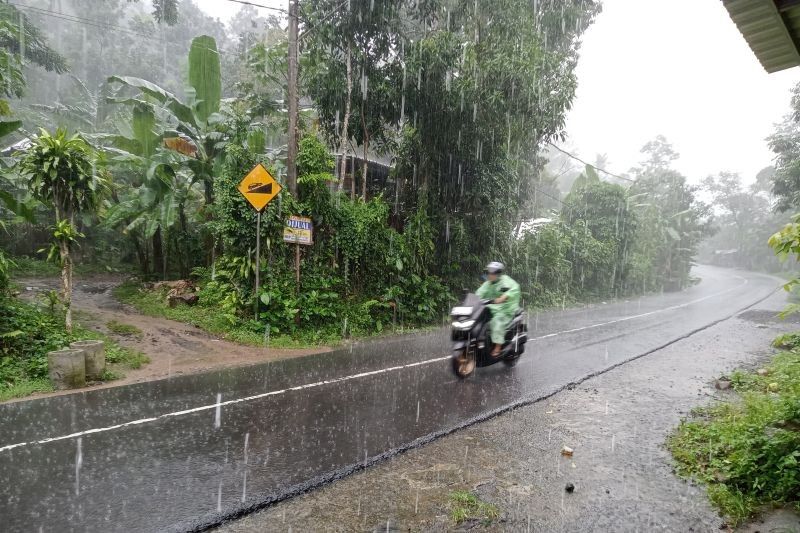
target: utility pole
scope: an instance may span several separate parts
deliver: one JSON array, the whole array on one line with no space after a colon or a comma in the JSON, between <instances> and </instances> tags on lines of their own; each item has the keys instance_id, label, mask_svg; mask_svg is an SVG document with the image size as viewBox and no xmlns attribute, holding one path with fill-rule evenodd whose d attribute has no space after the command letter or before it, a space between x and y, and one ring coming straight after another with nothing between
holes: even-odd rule
<instances>
[{"instance_id":1,"label":"utility pole","mask_svg":"<svg viewBox=\"0 0 800 533\"><path fill-rule=\"evenodd\" d=\"M287 183L291 194L297 197L297 170L296 161L298 150L298 125L299 113L298 90L298 0L289 0L288 15L289 24L288 29L288 82L287 86L288 106L288 112L287 169Z\"/></svg>"}]
</instances>

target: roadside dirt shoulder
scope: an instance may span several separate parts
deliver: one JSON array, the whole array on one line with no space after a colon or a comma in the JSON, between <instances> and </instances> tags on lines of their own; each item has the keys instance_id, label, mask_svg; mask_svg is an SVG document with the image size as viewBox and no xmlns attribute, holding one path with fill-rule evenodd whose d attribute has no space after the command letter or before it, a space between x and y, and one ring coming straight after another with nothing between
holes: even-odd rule
<instances>
[{"instance_id":1,"label":"roadside dirt shoulder","mask_svg":"<svg viewBox=\"0 0 800 533\"><path fill-rule=\"evenodd\" d=\"M85 327L106 334L124 346L137 350L148 356L151 362L136 370L126 370L124 378L82 389L111 387L234 366L243 366L331 351L326 347L307 349L279 349L263 348L241 345L215 337L194 326L162 318L146 316L127 305L121 303L113 297L111 291L121 280L113 276L76 280L73 298L73 308L77 313L76 320ZM52 289L58 289L59 281L55 279L19 279L14 281L22 288L21 297L31 299L38 293ZM110 320L136 327L142 334L120 335L108 330ZM58 393L39 394L21 399L71 393L77 391L65 391Z\"/></svg>"},{"instance_id":2,"label":"roadside dirt shoulder","mask_svg":"<svg viewBox=\"0 0 800 533\"><path fill-rule=\"evenodd\" d=\"M785 304L784 294L776 294L750 310L650 355L620 367L538 403L511 412L436 441L340 481L223 526L223 532L245 532L271 530L318 531L447 531L486 527L476 521L454 526L448 515L448 496L456 489L474 490L482 499L499 507L500 516L485 529L499 531L713 531L727 528L707 500L704 488L677 478L664 443L668 434L691 409L733 393L713 389L713 379L740 366L750 366L770 356L769 342L779 333L800 329L800 324L777 321L773 315ZM792 513L783 521L800 531L800 521ZM563 445L575 450L572 458L561 455ZM568 482L576 487L571 494L564 490ZM756 522L749 531L760 529Z\"/></svg>"}]
</instances>

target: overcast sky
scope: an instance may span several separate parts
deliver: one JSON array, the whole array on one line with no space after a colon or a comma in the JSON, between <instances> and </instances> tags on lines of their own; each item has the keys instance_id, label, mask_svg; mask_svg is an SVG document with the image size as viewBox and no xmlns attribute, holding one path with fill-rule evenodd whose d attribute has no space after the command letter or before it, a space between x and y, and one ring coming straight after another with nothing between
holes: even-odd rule
<instances>
[{"instance_id":1,"label":"overcast sky","mask_svg":"<svg viewBox=\"0 0 800 533\"><path fill-rule=\"evenodd\" d=\"M723 170L738 172L749 182L761 168L771 163L772 157L764 139L788 110L790 89L800 80L800 67L769 75L761 67L719 0L605 0L602 13L584 36L577 73L579 81L578 91L567 121L568 142L564 146L593 162L596 154L607 154L609 172L624 172L641 160L640 147L658 134L665 135L681 155L677 167L693 181ZM236 4L226 0L195 0L203 9L225 21L238 10ZM266 5L285 8L287 1L256 0Z\"/></svg>"}]
</instances>

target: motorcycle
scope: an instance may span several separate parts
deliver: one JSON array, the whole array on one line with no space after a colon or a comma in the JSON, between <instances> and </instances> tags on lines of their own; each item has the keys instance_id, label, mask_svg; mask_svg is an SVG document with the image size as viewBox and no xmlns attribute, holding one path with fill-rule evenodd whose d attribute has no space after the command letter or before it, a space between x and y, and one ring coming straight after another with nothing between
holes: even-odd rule
<instances>
[{"instance_id":1,"label":"motorcycle","mask_svg":"<svg viewBox=\"0 0 800 533\"><path fill-rule=\"evenodd\" d=\"M502 361L506 366L514 367L524 351L527 340L527 315L521 308L517 311L506 331L505 340L499 356L493 358L491 354L493 345L489 336L489 323L491 319L490 300L483 300L473 293L467 293L462 303L451 310L452 366L453 372L460 378L465 378L471 375L477 367L489 366Z\"/></svg>"}]
</instances>

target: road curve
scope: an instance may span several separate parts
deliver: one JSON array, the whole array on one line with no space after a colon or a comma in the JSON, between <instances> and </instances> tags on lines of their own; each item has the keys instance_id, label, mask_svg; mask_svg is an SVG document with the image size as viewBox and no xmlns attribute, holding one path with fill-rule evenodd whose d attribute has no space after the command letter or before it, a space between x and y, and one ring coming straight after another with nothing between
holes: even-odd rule
<instances>
[{"instance_id":1,"label":"road curve","mask_svg":"<svg viewBox=\"0 0 800 533\"><path fill-rule=\"evenodd\" d=\"M447 331L357 344L340 351L297 359L10 404L0 405L0 479L7 480L0 489L0 515L9 531L181 531L202 528L333 479L392 454L524 402L534 401L577 381L655 350L745 309L772 293L781 283L771 276L702 266L694 272L704 281L686 291L582 308L538 313L531 316L528 350L513 370L499 365L480 370L467 381L456 380L449 371Z\"/></svg>"}]
</instances>

